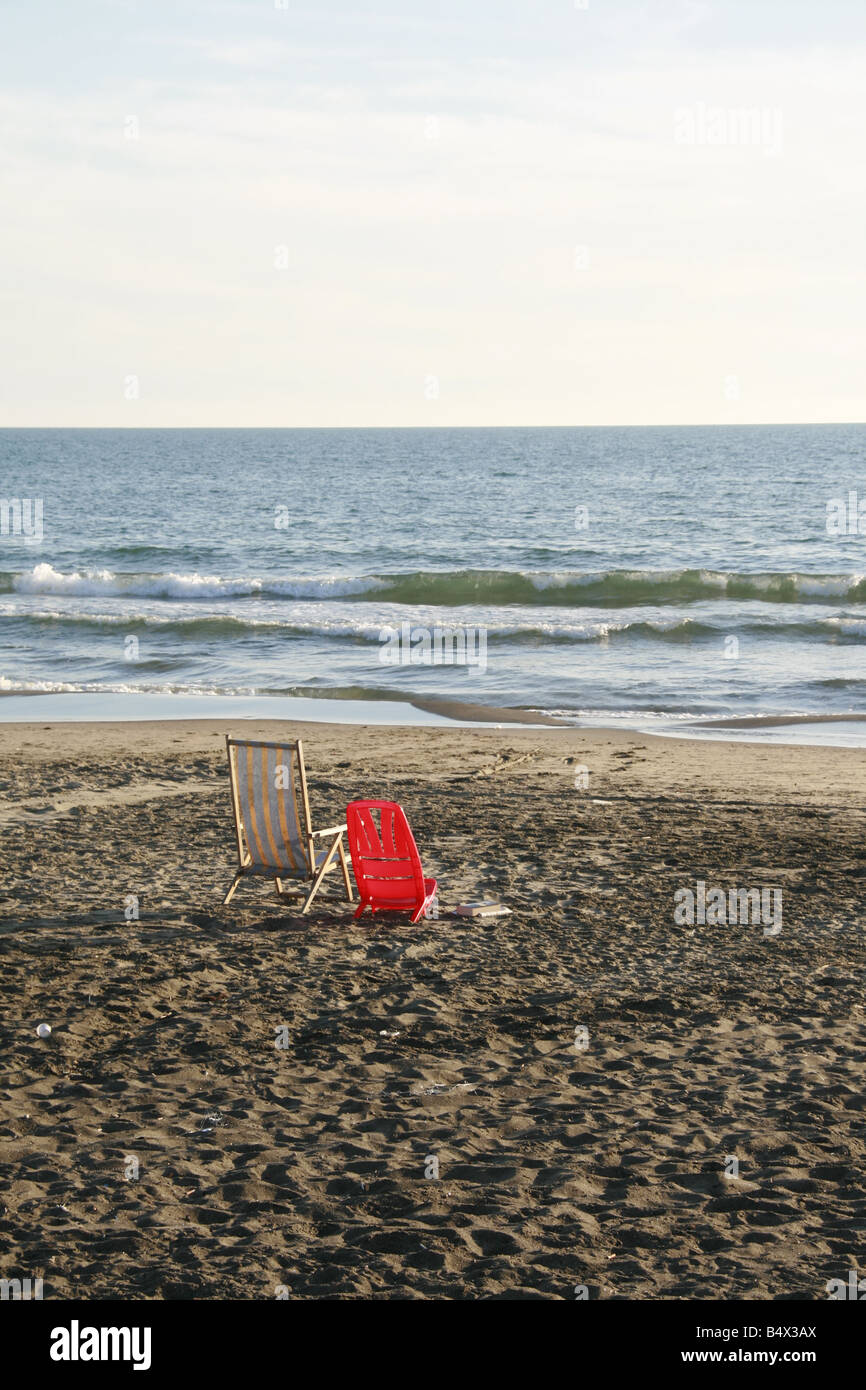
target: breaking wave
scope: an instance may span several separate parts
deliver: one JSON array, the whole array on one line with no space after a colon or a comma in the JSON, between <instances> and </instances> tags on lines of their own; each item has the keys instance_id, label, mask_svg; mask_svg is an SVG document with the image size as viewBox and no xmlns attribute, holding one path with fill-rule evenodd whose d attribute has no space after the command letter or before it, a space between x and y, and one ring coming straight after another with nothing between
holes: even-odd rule
<instances>
[{"instance_id":1,"label":"breaking wave","mask_svg":"<svg viewBox=\"0 0 866 1390\"><path fill-rule=\"evenodd\" d=\"M570 571L470 570L274 578L226 578L214 575L134 572L119 573L107 569L61 572L43 562L26 573L0 573L0 592L91 597L133 597L189 601L231 598L387 600L394 603L455 606L470 605L594 606L615 607L643 604L670 604L701 600L754 600L783 603L825 602L835 600L866 602L865 574L747 573L698 569Z\"/></svg>"}]
</instances>

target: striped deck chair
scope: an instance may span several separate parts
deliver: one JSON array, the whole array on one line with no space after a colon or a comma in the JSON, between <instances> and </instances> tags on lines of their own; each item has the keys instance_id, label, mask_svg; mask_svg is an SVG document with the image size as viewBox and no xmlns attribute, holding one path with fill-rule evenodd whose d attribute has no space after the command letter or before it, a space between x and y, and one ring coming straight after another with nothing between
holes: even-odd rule
<instances>
[{"instance_id":1,"label":"striped deck chair","mask_svg":"<svg viewBox=\"0 0 866 1390\"><path fill-rule=\"evenodd\" d=\"M307 912L326 874L340 865L347 899L354 901L342 837L347 828L343 824L316 831L312 827L303 754L301 741L274 744L226 737L239 866L223 903L228 905L244 875L256 875L274 878L278 896L284 897L283 880L295 880L299 888L312 885L301 912ZM318 852L314 841L319 837L333 837L330 845Z\"/></svg>"}]
</instances>

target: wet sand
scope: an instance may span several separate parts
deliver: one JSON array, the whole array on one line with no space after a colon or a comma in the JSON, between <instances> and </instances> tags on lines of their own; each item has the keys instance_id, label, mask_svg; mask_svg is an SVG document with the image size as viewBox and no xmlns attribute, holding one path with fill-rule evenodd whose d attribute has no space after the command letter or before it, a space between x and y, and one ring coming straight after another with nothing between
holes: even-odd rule
<instances>
[{"instance_id":1,"label":"wet sand","mask_svg":"<svg viewBox=\"0 0 866 1390\"><path fill-rule=\"evenodd\" d=\"M864 946L866 752L699 742L594 730L290 726L245 721L232 729L255 738L304 736L315 824L333 824L356 796L391 796L405 805L428 873L440 878L440 917L412 927L404 916L354 922L346 902L320 899L307 918L278 901L266 882L244 882L228 909L220 905L235 866L222 724L0 725L2 1021L0 1230L4 1277L44 1277L46 1298L445 1298L572 1298L583 1285L591 1298L826 1299L826 1281L866 1267ZM783 890L783 930L768 938L759 924L675 924L674 893L697 883ZM483 895L502 899L513 915L483 924L451 915L454 905ZM123 916L135 897L140 919Z\"/></svg>"}]
</instances>

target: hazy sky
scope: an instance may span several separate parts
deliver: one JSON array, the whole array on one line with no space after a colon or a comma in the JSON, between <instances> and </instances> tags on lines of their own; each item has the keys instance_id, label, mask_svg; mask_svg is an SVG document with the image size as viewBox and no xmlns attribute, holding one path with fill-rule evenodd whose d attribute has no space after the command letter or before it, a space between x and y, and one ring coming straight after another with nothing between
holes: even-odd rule
<instances>
[{"instance_id":1,"label":"hazy sky","mask_svg":"<svg viewBox=\"0 0 866 1390\"><path fill-rule=\"evenodd\" d=\"M221 0L0 0L0 425L426 425L658 423L863 420L866 321L866 0L587 0L391 0L390 4Z\"/></svg>"}]
</instances>

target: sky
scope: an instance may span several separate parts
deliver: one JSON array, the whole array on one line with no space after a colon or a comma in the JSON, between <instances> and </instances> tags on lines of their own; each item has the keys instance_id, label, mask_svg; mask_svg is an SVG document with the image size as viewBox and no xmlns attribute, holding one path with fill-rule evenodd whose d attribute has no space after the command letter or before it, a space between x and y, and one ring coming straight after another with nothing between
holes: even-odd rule
<instances>
[{"instance_id":1,"label":"sky","mask_svg":"<svg viewBox=\"0 0 866 1390\"><path fill-rule=\"evenodd\" d=\"M384 426L593 425L864 421L866 194L866 3L850 0L446 0L300 4L298 0L46 0L0 0L0 426Z\"/></svg>"}]
</instances>

